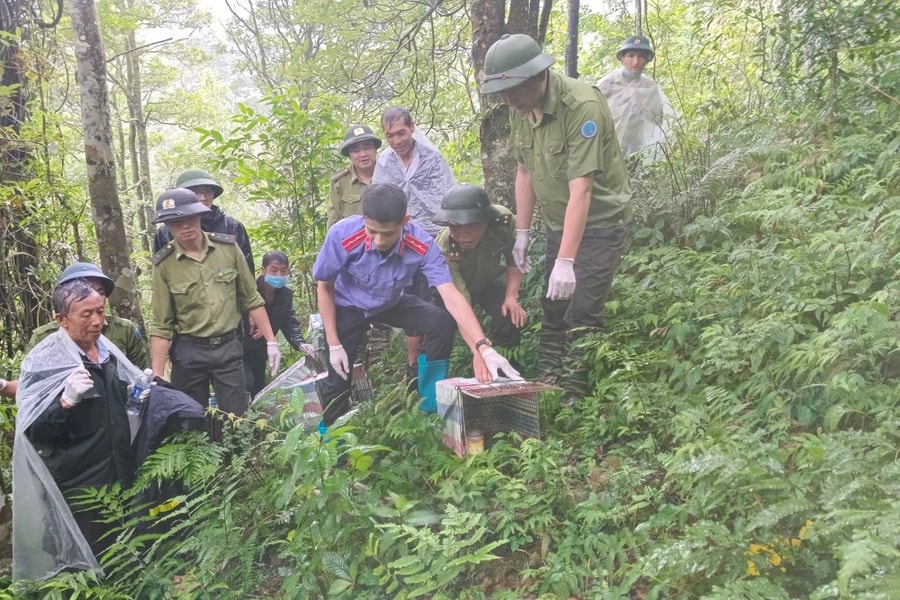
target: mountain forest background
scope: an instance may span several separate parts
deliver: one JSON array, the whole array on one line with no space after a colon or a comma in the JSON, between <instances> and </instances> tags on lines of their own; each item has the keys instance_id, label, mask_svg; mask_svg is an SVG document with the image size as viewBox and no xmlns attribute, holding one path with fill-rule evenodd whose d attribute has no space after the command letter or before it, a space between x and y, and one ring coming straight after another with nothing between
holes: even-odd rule
<instances>
[{"instance_id":1,"label":"mountain forest background","mask_svg":"<svg viewBox=\"0 0 900 600\"><path fill-rule=\"evenodd\" d=\"M0 0L0 377L14 379L32 329L52 318L49 297L61 269L75 260L97 261L118 285L110 304L117 313L140 322L149 315L150 243L155 199L186 167L206 167L227 190L217 203L247 224L256 255L278 248L291 256L298 314L316 307L310 269L324 235L329 176L346 164L336 149L349 123L377 124L382 109L403 105L449 161L458 181L484 184L496 201L512 207L512 165L505 149L507 108L477 92L485 51L502 33L528 32L558 59L554 68L593 83L617 65L614 52L639 23L657 50L648 70L679 113L664 160L634 171L636 213L631 244L613 288L606 333L588 338L593 393L573 408L561 409L553 393L540 397L542 439L501 435L484 454L460 461L442 445L438 420L420 413L401 385L402 340L394 339L395 366L369 373L378 393L348 424L323 439L302 424L302 398L287 397L279 408L228 422L225 444L208 445L199 434L181 434L147 461L136 489L103 488L81 500L103 506L119 526L114 545L101 561L105 574L73 573L13 589L8 574L13 402L0 403L0 598L420 598L897 599L900 588L900 323L900 13L894 0L669 0L568 2L537 0ZM532 374L536 363L542 275L538 268L525 281L521 298L531 317L522 344L512 355ZM174 498L163 516L149 517L136 492L158 485ZM461 350L452 364L463 375L467 363Z\"/></svg>"}]
</instances>

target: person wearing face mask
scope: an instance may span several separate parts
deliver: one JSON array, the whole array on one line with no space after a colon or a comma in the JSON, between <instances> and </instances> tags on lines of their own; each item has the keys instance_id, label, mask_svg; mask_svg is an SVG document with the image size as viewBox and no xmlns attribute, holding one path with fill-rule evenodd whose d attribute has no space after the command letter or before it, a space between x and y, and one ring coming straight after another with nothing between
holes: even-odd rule
<instances>
[{"instance_id":1,"label":"person wearing face mask","mask_svg":"<svg viewBox=\"0 0 900 600\"><path fill-rule=\"evenodd\" d=\"M670 137L668 122L675 114L669 101L657 83L643 71L656 55L648 38L640 35L628 37L618 51L616 57L620 62L620 67L613 70L600 80L598 87L605 96L612 115L618 140L626 159L637 154L643 154L643 161L646 165L664 158L661 145L666 144Z\"/></svg>"},{"instance_id":2,"label":"person wearing face mask","mask_svg":"<svg viewBox=\"0 0 900 600\"><path fill-rule=\"evenodd\" d=\"M265 308L274 335L281 331L292 347L309 355L315 353L315 347L305 342L299 321L293 306L293 292L288 286L290 274L289 260L283 252L275 250L264 254L262 261L262 274L257 279L257 290L266 302ZM266 381L267 347L261 331L251 328L249 338L244 341L243 360L246 388L252 398L264 387Z\"/></svg>"}]
</instances>

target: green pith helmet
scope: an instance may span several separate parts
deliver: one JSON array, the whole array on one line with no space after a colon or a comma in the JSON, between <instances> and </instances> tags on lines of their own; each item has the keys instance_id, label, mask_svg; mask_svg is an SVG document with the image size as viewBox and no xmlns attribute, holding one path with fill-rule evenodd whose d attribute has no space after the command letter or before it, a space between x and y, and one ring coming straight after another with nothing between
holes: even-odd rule
<instances>
[{"instance_id":1,"label":"green pith helmet","mask_svg":"<svg viewBox=\"0 0 900 600\"><path fill-rule=\"evenodd\" d=\"M464 225L488 221L502 214L500 210L492 204L486 191L480 186L468 184L455 185L444 197L439 208L431 221L440 226L455 225Z\"/></svg>"},{"instance_id":2,"label":"green pith helmet","mask_svg":"<svg viewBox=\"0 0 900 600\"><path fill-rule=\"evenodd\" d=\"M206 171L198 168L191 168L181 173L178 177L175 184L175 188L189 188L206 185L214 189L214 199L220 196L225 189L212 179L210 174Z\"/></svg>"},{"instance_id":3,"label":"green pith helmet","mask_svg":"<svg viewBox=\"0 0 900 600\"><path fill-rule=\"evenodd\" d=\"M157 224L213 211L201 202L193 191L183 188L173 188L164 192L158 197L156 207L156 215L152 222Z\"/></svg>"},{"instance_id":4,"label":"green pith helmet","mask_svg":"<svg viewBox=\"0 0 900 600\"><path fill-rule=\"evenodd\" d=\"M342 143L339 148L340 153L348 157L351 146L364 141L372 141L376 150L382 145L382 141L374 134L372 129L364 125L351 125L346 132Z\"/></svg>"},{"instance_id":5,"label":"green pith helmet","mask_svg":"<svg viewBox=\"0 0 900 600\"><path fill-rule=\"evenodd\" d=\"M500 92L522 84L529 78L542 72L555 62L554 58L544 53L536 41L526 34L505 34L489 48L485 56L484 71L480 90L482 94L488 94Z\"/></svg>"},{"instance_id":6,"label":"green pith helmet","mask_svg":"<svg viewBox=\"0 0 900 600\"><path fill-rule=\"evenodd\" d=\"M629 50L638 50L646 52L648 56L648 62L652 61L655 57L655 53L648 38L638 35L629 37L625 40L616 55L617 60L621 60L622 55Z\"/></svg>"},{"instance_id":7,"label":"green pith helmet","mask_svg":"<svg viewBox=\"0 0 900 600\"><path fill-rule=\"evenodd\" d=\"M84 262L77 262L67 267L61 274L57 282L57 285L79 278L94 278L102 281L105 291L107 297L111 295L115 287L113 280L104 274L100 268L93 264Z\"/></svg>"}]
</instances>

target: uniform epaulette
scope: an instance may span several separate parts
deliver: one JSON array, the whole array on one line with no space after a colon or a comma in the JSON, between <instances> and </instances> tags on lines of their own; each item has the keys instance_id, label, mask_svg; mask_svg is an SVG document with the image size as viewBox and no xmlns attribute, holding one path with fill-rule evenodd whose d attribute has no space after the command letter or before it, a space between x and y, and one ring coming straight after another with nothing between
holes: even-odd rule
<instances>
[{"instance_id":1,"label":"uniform epaulette","mask_svg":"<svg viewBox=\"0 0 900 600\"><path fill-rule=\"evenodd\" d=\"M459 262L461 259L462 251L458 243L454 239L450 238L447 251L445 255L445 259L449 262Z\"/></svg>"},{"instance_id":2,"label":"uniform epaulette","mask_svg":"<svg viewBox=\"0 0 900 600\"><path fill-rule=\"evenodd\" d=\"M510 225L513 215L511 214L504 214L499 216L498 216L493 219L496 223L504 225Z\"/></svg>"},{"instance_id":3,"label":"uniform epaulette","mask_svg":"<svg viewBox=\"0 0 900 600\"><path fill-rule=\"evenodd\" d=\"M367 238L365 227L364 227L349 236L341 240L341 244L346 251L349 252L360 245Z\"/></svg>"},{"instance_id":4,"label":"uniform epaulette","mask_svg":"<svg viewBox=\"0 0 900 600\"><path fill-rule=\"evenodd\" d=\"M208 234L210 240L216 242L223 243L236 244L236 236L233 235L215 232L212 232Z\"/></svg>"},{"instance_id":5,"label":"uniform epaulette","mask_svg":"<svg viewBox=\"0 0 900 600\"><path fill-rule=\"evenodd\" d=\"M428 247L427 243L417 238L409 233L404 233L402 242L402 246L411 248L415 252L423 256L427 253Z\"/></svg>"},{"instance_id":6,"label":"uniform epaulette","mask_svg":"<svg viewBox=\"0 0 900 600\"><path fill-rule=\"evenodd\" d=\"M347 167L333 174L330 179L332 183L337 181L350 173L350 169L351 168Z\"/></svg>"},{"instance_id":7,"label":"uniform epaulette","mask_svg":"<svg viewBox=\"0 0 900 600\"><path fill-rule=\"evenodd\" d=\"M151 261L154 266L158 265L174 252L174 244L171 242L162 247L159 251L152 255Z\"/></svg>"}]
</instances>

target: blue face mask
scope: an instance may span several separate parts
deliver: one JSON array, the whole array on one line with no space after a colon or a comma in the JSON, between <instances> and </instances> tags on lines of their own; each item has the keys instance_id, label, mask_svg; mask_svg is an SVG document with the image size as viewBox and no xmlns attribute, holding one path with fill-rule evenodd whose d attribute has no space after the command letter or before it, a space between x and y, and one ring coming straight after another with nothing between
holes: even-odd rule
<instances>
[{"instance_id":1,"label":"blue face mask","mask_svg":"<svg viewBox=\"0 0 900 600\"><path fill-rule=\"evenodd\" d=\"M289 276L278 276L267 274L266 273L264 281L272 288L278 289L286 287L289 281Z\"/></svg>"}]
</instances>

